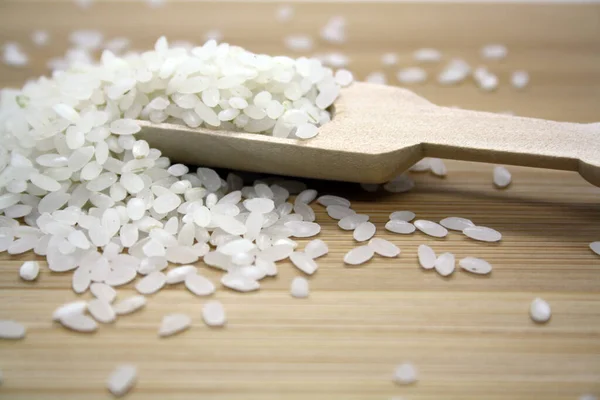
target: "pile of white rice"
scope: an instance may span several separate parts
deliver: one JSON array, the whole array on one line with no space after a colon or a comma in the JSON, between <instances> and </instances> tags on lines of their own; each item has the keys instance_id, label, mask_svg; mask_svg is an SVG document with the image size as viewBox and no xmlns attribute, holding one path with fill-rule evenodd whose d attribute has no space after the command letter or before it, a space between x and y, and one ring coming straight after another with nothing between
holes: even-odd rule
<instances>
[{"instance_id":1,"label":"pile of white rice","mask_svg":"<svg viewBox=\"0 0 600 400\"><path fill-rule=\"evenodd\" d=\"M258 181L247 187L239 176L231 174L225 180L208 167L191 171L184 164L171 165L170 160L135 136L140 130L136 119L147 119L156 123L167 121L195 127L243 131L306 139L317 134L317 127L331 119L327 109L336 99L342 86L351 84L352 76L344 72L335 74L315 59L279 57L253 54L244 49L212 41L195 48L171 48L163 36L152 51L119 57L105 50L98 65L74 62L66 71L55 71L52 77L29 82L20 90L2 90L0 108L0 251L18 255L31 250L46 258L51 271L73 271L73 290L79 294L91 288L118 287L134 280L138 275L147 276L135 286L142 295L156 292L166 283L186 282L187 289L198 295L212 294L215 285L200 279L195 267L173 272L175 279L162 273L169 264L191 264L202 258L206 264L226 271L222 284L239 291L257 290L259 279L277 274L275 262L293 255L296 243L288 237L312 237L321 231L308 204L316 198L316 191L305 191L294 204L287 202L289 196L305 189L300 182L278 180ZM113 320L116 314L103 304L88 309L98 321ZM292 256L299 269L311 274L316 269L309 255ZM29 262L21 271L22 279L35 280L40 267ZM75 330L90 329L90 321L61 320Z\"/></svg>"}]
</instances>

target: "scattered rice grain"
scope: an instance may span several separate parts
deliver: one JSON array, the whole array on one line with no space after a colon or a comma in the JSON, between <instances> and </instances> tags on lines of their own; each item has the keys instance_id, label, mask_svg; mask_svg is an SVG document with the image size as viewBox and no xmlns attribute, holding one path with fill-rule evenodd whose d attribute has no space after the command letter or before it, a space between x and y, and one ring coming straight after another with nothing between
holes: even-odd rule
<instances>
[{"instance_id":1,"label":"scattered rice grain","mask_svg":"<svg viewBox=\"0 0 600 400\"><path fill-rule=\"evenodd\" d=\"M416 230L415 225L409 222L403 220L397 219L392 219L386 223L385 228L388 231L400 234L412 234Z\"/></svg>"},{"instance_id":2,"label":"scattered rice grain","mask_svg":"<svg viewBox=\"0 0 600 400\"><path fill-rule=\"evenodd\" d=\"M471 226L473 227L468 227L463 230L463 232L466 236L475 240L489 242L495 242L500 241L502 237L501 233L491 228L480 226Z\"/></svg>"},{"instance_id":3,"label":"scattered rice grain","mask_svg":"<svg viewBox=\"0 0 600 400\"><path fill-rule=\"evenodd\" d=\"M397 384L402 385L407 385L415 383L418 379L416 368L410 363L404 363L397 366L394 371L393 379Z\"/></svg>"},{"instance_id":4,"label":"scattered rice grain","mask_svg":"<svg viewBox=\"0 0 600 400\"><path fill-rule=\"evenodd\" d=\"M85 333L93 332L97 330L98 326L96 321L88 316L78 312L72 312L62 316L59 320L62 325L67 328L74 331Z\"/></svg>"},{"instance_id":5,"label":"scattered rice grain","mask_svg":"<svg viewBox=\"0 0 600 400\"><path fill-rule=\"evenodd\" d=\"M15 321L11 320L0 320L0 339L8 339L12 340L21 339L25 337L26 333L26 328L21 324Z\"/></svg>"},{"instance_id":6,"label":"scattered rice grain","mask_svg":"<svg viewBox=\"0 0 600 400\"><path fill-rule=\"evenodd\" d=\"M191 326L191 319L188 315L184 314L169 314L164 316L162 320L157 334L161 337L168 337L179 333L187 329Z\"/></svg>"},{"instance_id":7,"label":"scattered rice grain","mask_svg":"<svg viewBox=\"0 0 600 400\"><path fill-rule=\"evenodd\" d=\"M121 397L128 393L134 386L136 382L137 376L137 368L134 366L125 364L117 367L109 376L106 384L109 391L116 397Z\"/></svg>"},{"instance_id":8,"label":"scattered rice grain","mask_svg":"<svg viewBox=\"0 0 600 400\"><path fill-rule=\"evenodd\" d=\"M376 227L373 223L366 221L368 222L363 222L359 224L356 228L353 233L353 237L355 241L362 242L367 241L373 237L376 231Z\"/></svg>"},{"instance_id":9,"label":"scattered rice grain","mask_svg":"<svg viewBox=\"0 0 600 400\"><path fill-rule=\"evenodd\" d=\"M363 246L360 246L353 249L348 252L344 257L344 263L351 265L359 265L365 263L371 259L374 255L374 250L367 245Z\"/></svg>"},{"instance_id":10,"label":"scattered rice grain","mask_svg":"<svg viewBox=\"0 0 600 400\"><path fill-rule=\"evenodd\" d=\"M329 252L328 246L325 242L320 239L314 239L305 245L304 253L313 259L315 259L325 255Z\"/></svg>"},{"instance_id":11,"label":"scattered rice grain","mask_svg":"<svg viewBox=\"0 0 600 400\"><path fill-rule=\"evenodd\" d=\"M204 296L211 295L215 290L215 286L210 280L205 277L201 275L192 273L187 275L184 280L186 288L191 292L198 296Z\"/></svg>"},{"instance_id":12,"label":"scattered rice grain","mask_svg":"<svg viewBox=\"0 0 600 400\"><path fill-rule=\"evenodd\" d=\"M104 323L110 323L116 321L116 314L109 302L103 299L97 298L89 301L88 304L88 310L94 319L99 322Z\"/></svg>"},{"instance_id":13,"label":"scattered rice grain","mask_svg":"<svg viewBox=\"0 0 600 400\"><path fill-rule=\"evenodd\" d=\"M544 323L548 321L551 317L551 310L550 306L547 302L540 298L535 298L532 302L530 306L530 310L529 310L531 318L534 322L540 323Z\"/></svg>"},{"instance_id":14,"label":"scattered rice grain","mask_svg":"<svg viewBox=\"0 0 600 400\"><path fill-rule=\"evenodd\" d=\"M465 218L457 217L448 217L441 220L440 223L445 228L462 232L466 228L476 226L471 220Z\"/></svg>"},{"instance_id":15,"label":"scattered rice grain","mask_svg":"<svg viewBox=\"0 0 600 400\"><path fill-rule=\"evenodd\" d=\"M124 315L132 313L142 308L146 305L146 300L144 296L138 295L136 296L132 296L124 299L112 306L114 310L117 315Z\"/></svg>"},{"instance_id":16,"label":"scattered rice grain","mask_svg":"<svg viewBox=\"0 0 600 400\"><path fill-rule=\"evenodd\" d=\"M290 259L295 266L306 274L311 275L317 270L318 266L314 259L309 256L303 252L294 252L290 255Z\"/></svg>"},{"instance_id":17,"label":"scattered rice grain","mask_svg":"<svg viewBox=\"0 0 600 400\"><path fill-rule=\"evenodd\" d=\"M445 237L448 233L447 229L443 227L443 226L432 221L424 220L418 220L414 222L415 227L424 233L430 236L441 238Z\"/></svg>"},{"instance_id":18,"label":"scattered rice grain","mask_svg":"<svg viewBox=\"0 0 600 400\"><path fill-rule=\"evenodd\" d=\"M433 249L427 245L421 244L418 248L418 260L422 268L429 270L434 268L436 263L437 257Z\"/></svg>"},{"instance_id":19,"label":"scattered rice grain","mask_svg":"<svg viewBox=\"0 0 600 400\"><path fill-rule=\"evenodd\" d=\"M372 248L374 252L382 256L387 257L396 257L400 254L401 250L394 244L384 239L380 238L373 238L369 241L368 245Z\"/></svg>"},{"instance_id":20,"label":"scattered rice grain","mask_svg":"<svg viewBox=\"0 0 600 400\"><path fill-rule=\"evenodd\" d=\"M291 281L290 292L292 297L299 298L307 298L309 295L309 283L307 279L303 277L296 277Z\"/></svg>"},{"instance_id":21,"label":"scattered rice grain","mask_svg":"<svg viewBox=\"0 0 600 400\"><path fill-rule=\"evenodd\" d=\"M482 259L471 257L467 257L460 260L459 265L465 270L477 274L489 274L492 270L492 266L486 261Z\"/></svg>"},{"instance_id":22,"label":"scattered rice grain","mask_svg":"<svg viewBox=\"0 0 600 400\"><path fill-rule=\"evenodd\" d=\"M202 316L204 321L206 325L213 327L220 327L225 325L226 321L226 317L225 310L221 302L215 300L211 300L204 304L202 311Z\"/></svg>"},{"instance_id":23,"label":"scattered rice grain","mask_svg":"<svg viewBox=\"0 0 600 400\"><path fill-rule=\"evenodd\" d=\"M407 67L409 68L404 68L397 72L397 78L400 83L407 84L420 83L424 82L427 78L427 74L425 70L419 67Z\"/></svg>"},{"instance_id":24,"label":"scattered rice grain","mask_svg":"<svg viewBox=\"0 0 600 400\"><path fill-rule=\"evenodd\" d=\"M25 261L21 266L19 272L20 276L23 280L30 281L37 279L39 272L39 263L36 261Z\"/></svg>"},{"instance_id":25,"label":"scattered rice grain","mask_svg":"<svg viewBox=\"0 0 600 400\"><path fill-rule=\"evenodd\" d=\"M440 255L436 260L434 266L435 270L441 275L445 277L453 273L455 269L455 256L451 253L447 252Z\"/></svg>"},{"instance_id":26,"label":"scattered rice grain","mask_svg":"<svg viewBox=\"0 0 600 400\"><path fill-rule=\"evenodd\" d=\"M589 244L589 248L595 253L599 255L600 255L600 241L596 241Z\"/></svg>"},{"instance_id":27,"label":"scattered rice grain","mask_svg":"<svg viewBox=\"0 0 600 400\"><path fill-rule=\"evenodd\" d=\"M102 300L108 303L112 303L116 297L117 293L112 287L103 283L99 282L95 282L90 285L90 290L93 295L97 298Z\"/></svg>"},{"instance_id":28,"label":"scattered rice grain","mask_svg":"<svg viewBox=\"0 0 600 400\"><path fill-rule=\"evenodd\" d=\"M233 273L229 272L221 278L221 282L224 286L237 291L242 292L248 292L258 290L260 287L260 283L255 280L238 273Z\"/></svg>"},{"instance_id":29,"label":"scattered rice grain","mask_svg":"<svg viewBox=\"0 0 600 400\"><path fill-rule=\"evenodd\" d=\"M390 220L398 220L407 222L412 221L415 217L415 213L411 211L395 211L390 214L389 217Z\"/></svg>"},{"instance_id":30,"label":"scattered rice grain","mask_svg":"<svg viewBox=\"0 0 600 400\"><path fill-rule=\"evenodd\" d=\"M512 180L512 176L508 169L503 166L495 166L493 172L493 180L494 184L499 188L504 188L510 185Z\"/></svg>"}]
</instances>

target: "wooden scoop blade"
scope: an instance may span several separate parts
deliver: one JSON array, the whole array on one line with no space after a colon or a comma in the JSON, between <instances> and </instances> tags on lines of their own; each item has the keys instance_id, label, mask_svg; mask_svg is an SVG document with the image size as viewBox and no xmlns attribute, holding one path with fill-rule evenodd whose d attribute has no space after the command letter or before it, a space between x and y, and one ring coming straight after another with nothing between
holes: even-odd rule
<instances>
[{"instance_id":1,"label":"wooden scoop blade","mask_svg":"<svg viewBox=\"0 0 600 400\"><path fill-rule=\"evenodd\" d=\"M600 125L559 122L440 107L433 104L408 90L395 87L362 83L356 83L344 89L335 105L333 120L319 128L319 135L309 140L287 139L255 134L214 130L164 123L159 125L140 120L142 137L174 161L190 164L301 177L368 183L382 183L408 168L425 156L576 171L593 184L600 185Z\"/></svg>"}]
</instances>

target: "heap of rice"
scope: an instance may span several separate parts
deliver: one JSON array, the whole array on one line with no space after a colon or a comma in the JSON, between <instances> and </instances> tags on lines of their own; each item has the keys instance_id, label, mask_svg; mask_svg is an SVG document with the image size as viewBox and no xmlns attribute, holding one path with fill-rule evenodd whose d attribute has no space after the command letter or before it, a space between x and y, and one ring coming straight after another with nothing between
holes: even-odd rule
<instances>
[{"instance_id":1,"label":"heap of rice","mask_svg":"<svg viewBox=\"0 0 600 400\"><path fill-rule=\"evenodd\" d=\"M231 174L224 181L212 169L200 168L194 173L182 164L174 165L146 142L135 137L140 130L135 119L147 119L156 123L167 121L198 127L226 130L240 130L283 137L308 138L316 135L318 126L331 120L327 109L339 95L340 87L332 70L313 59L280 57L253 54L241 48L209 41L202 46L190 49L170 48L164 36L157 41L153 52L133 53L121 58L105 50L99 64L73 63L67 71L55 71L52 77L29 82L20 90L2 90L0 104L0 233L0 250L15 254L32 251L46 257L52 271L74 270L74 290L82 293L93 281L118 286L133 280L138 273L146 275L164 269L168 263L191 264L210 252L209 242L214 246L236 243L212 258L211 265L228 270L235 265L247 268L236 271L257 278L256 269L274 269L268 263L294 250L287 242L274 257L263 255L261 268L255 258L281 240L296 235L304 237L316 231L312 225L290 224L304 219L301 215L290 215L293 206L286 202L291 192L284 184L260 184L244 188L241 178Z\"/></svg>"}]
</instances>

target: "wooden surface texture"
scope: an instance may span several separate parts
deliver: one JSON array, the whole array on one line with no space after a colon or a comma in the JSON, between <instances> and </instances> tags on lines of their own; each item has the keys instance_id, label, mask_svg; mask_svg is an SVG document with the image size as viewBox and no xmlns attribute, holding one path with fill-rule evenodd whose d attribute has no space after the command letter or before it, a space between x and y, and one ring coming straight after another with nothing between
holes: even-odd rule
<instances>
[{"instance_id":1,"label":"wooden surface texture","mask_svg":"<svg viewBox=\"0 0 600 400\"><path fill-rule=\"evenodd\" d=\"M72 333L51 322L51 313L58 305L78 298L70 289L71 274L50 273L45 267L36 283L21 282L17 268L33 254L12 257L0 253L0 319L17 319L29 328L25 341L0 341L0 366L5 380L0 387L0 400L90 400L111 398L105 388L105 379L118 363L135 363L139 369L139 383L127 399L291 400L296 399L358 400L423 399L575 399L586 393L600 395L600 258L587 248L590 241L600 240L600 191L574 173L512 168L513 184L504 191L492 186L492 165L448 161L448 175L444 180L427 174L413 174L418 186L407 194L365 193L358 185L311 182L320 191L348 196L357 212L369 214L378 227L377 235L391 240L403 250L399 259L376 258L364 266L349 269L342 264L343 254L355 245L350 234L339 230L320 205L313 205L323 229L320 237L330 245L330 253L319 261L319 271L310 278L311 294L305 301L289 297L290 279L300 274L289 262L281 263L278 278L264 280L260 292L240 295L220 288L213 297L224 302L229 319L225 329L208 329L199 316L204 299L193 296L181 286L169 287L150 297L146 309L88 335ZM158 35L200 42L207 29L220 28L226 41L265 53L284 53L283 35L305 33L315 35L331 15L346 15L348 23L348 42L338 47L317 42L317 51L339 50L351 57L350 68L359 79L380 68L383 52L398 51L401 66L411 66L410 53L419 47L439 47L446 57L463 57L477 66L481 62L477 52L485 43L498 42L508 45L509 55L505 61L486 64L501 77L498 92L482 94L470 80L457 88L442 88L433 81L411 88L435 103L496 112L511 110L519 115L577 122L600 121L600 5L462 5L370 3L298 5L292 23L274 23L275 4L178 2L153 10L140 3L99 1L87 11L78 10L70 1L0 1L0 43L14 40L22 44L33 60L30 68L17 69L0 66L0 87L19 86L29 77L47 73L45 61L66 51L68 34L75 29L101 29L108 38L123 35L132 39L135 49L149 48ZM413 210L422 219L439 220L447 216L461 216L503 232L502 242L482 245L454 232L441 241L416 233L410 236L391 235L382 229L391 211ZM418 268L415 251L420 243L430 244L437 252L451 251L459 258L470 256L485 258L495 268L490 276L479 277L458 270L448 279ZM187 312L193 317L193 329L175 337L159 340L156 329L164 313ZM550 303L554 314L549 324L535 325L528 317L529 302L539 295ZM409 387L396 386L391 379L395 365L410 360L419 371L419 382ZM509 72L523 68L531 73L531 86L519 93L509 87ZM28 37L34 29L47 29L51 35L50 46L35 50ZM118 291L119 299L135 292L130 285ZM219 273L200 267L216 283ZM388 80L395 82L395 69L388 69ZM426 67L433 73L442 66Z\"/></svg>"}]
</instances>

